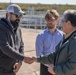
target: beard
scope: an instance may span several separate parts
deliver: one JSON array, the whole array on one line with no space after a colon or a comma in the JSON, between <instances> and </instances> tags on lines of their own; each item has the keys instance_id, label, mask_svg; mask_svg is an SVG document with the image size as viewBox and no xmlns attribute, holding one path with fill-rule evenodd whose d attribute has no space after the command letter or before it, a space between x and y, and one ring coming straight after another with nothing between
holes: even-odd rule
<instances>
[{"instance_id":1,"label":"beard","mask_svg":"<svg viewBox=\"0 0 76 75\"><path fill-rule=\"evenodd\" d=\"M11 23L14 28L18 28L19 26L19 24L20 20L18 19L14 20L15 21L12 20L10 21Z\"/></svg>"},{"instance_id":2,"label":"beard","mask_svg":"<svg viewBox=\"0 0 76 75\"><path fill-rule=\"evenodd\" d=\"M52 29L56 27L54 26L47 25L48 30L49 29Z\"/></svg>"}]
</instances>

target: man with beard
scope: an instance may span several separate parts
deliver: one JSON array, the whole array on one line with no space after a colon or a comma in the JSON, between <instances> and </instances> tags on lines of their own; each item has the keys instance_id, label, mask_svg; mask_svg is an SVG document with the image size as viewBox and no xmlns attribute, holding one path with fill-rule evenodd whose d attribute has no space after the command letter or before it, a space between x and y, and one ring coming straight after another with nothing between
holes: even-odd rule
<instances>
[{"instance_id":1,"label":"man with beard","mask_svg":"<svg viewBox=\"0 0 76 75\"><path fill-rule=\"evenodd\" d=\"M59 42L60 42L63 37L63 32L56 28L57 22L58 24L59 15L57 11L53 9L49 10L48 10L45 16L46 23L47 29L45 29L42 33L38 34L37 38L36 39L36 54L38 58L41 57L45 55L47 55L51 53L55 52L55 48ZM40 64L40 75L51 75L47 70L47 68L50 66L47 64Z\"/></svg>"},{"instance_id":2,"label":"man with beard","mask_svg":"<svg viewBox=\"0 0 76 75\"><path fill-rule=\"evenodd\" d=\"M15 4L12 4L8 6L6 10L6 18L1 18L0 23L0 75L16 75L16 71L17 73L22 64L22 60L23 61L26 63L27 63L31 64L32 62L32 58L28 57L25 57L24 54L24 45L22 39L21 29L19 27L19 22L21 18L24 13L19 6Z\"/></svg>"}]
</instances>

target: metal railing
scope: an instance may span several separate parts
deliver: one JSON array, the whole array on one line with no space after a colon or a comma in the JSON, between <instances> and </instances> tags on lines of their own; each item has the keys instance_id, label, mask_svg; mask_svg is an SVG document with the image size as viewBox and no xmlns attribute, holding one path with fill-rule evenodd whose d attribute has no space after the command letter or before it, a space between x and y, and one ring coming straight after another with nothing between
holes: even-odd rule
<instances>
[{"instance_id":1,"label":"metal railing","mask_svg":"<svg viewBox=\"0 0 76 75\"><path fill-rule=\"evenodd\" d=\"M45 29L46 27L46 23L44 17L46 12L45 11L43 12L40 11L38 12L34 11L34 13L36 12L38 14L29 14L28 13L21 18L20 22L20 26L28 28L41 29ZM6 11L4 10L0 10L0 18L3 17L7 16L6 15ZM58 25L58 27L61 27L61 20L62 16L61 14L60 19Z\"/></svg>"}]
</instances>

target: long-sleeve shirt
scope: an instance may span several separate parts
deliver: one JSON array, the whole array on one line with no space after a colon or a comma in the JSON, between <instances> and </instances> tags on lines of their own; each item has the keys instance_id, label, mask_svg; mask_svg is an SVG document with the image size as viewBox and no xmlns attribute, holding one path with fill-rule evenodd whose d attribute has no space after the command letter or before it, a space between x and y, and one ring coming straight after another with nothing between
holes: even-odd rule
<instances>
[{"instance_id":1,"label":"long-sleeve shirt","mask_svg":"<svg viewBox=\"0 0 76 75\"><path fill-rule=\"evenodd\" d=\"M50 32L48 28L46 29L42 32L39 34L38 35L36 39L36 53L37 57L43 55L47 55L51 53L55 52L55 48L59 42L60 42L63 37L63 32L57 29L56 28L56 32L53 34Z\"/></svg>"}]
</instances>

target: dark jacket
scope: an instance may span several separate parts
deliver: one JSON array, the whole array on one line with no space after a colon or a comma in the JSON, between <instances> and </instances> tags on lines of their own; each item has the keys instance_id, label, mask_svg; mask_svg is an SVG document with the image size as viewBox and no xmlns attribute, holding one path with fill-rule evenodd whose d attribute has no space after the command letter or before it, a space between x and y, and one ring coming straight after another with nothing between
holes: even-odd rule
<instances>
[{"instance_id":1,"label":"dark jacket","mask_svg":"<svg viewBox=\"0 0 76 75\"><path fill-rule=\"evenodd\" d=\"M68 38L59 43L59 44L56 49L56 52L47 56L41 57L43 58L38 58L38 62L40 62L44 64L47 63L45 64L49 63L50 65L50 63L54 64L54 70L56 74L57 75L76 75L76 31L74 31Z\"/></svg>"},{"instance_id":2,"label":"dark jacket","mask_svg":"<svg viewBox=\"0 0 76 75\"><path fill-rule=\"evenodd\" d=\"M11 26L7 24L9 24L5 19L1 19L0 22L0 69L3 69L9 71L13 69L13 66L17 60L22 61L24 58L24 54L23 56L24 50L24 45L22 39L21 31L20 28L19 28L14 31L11 27Z\"/></svg>"}]
</instances>

